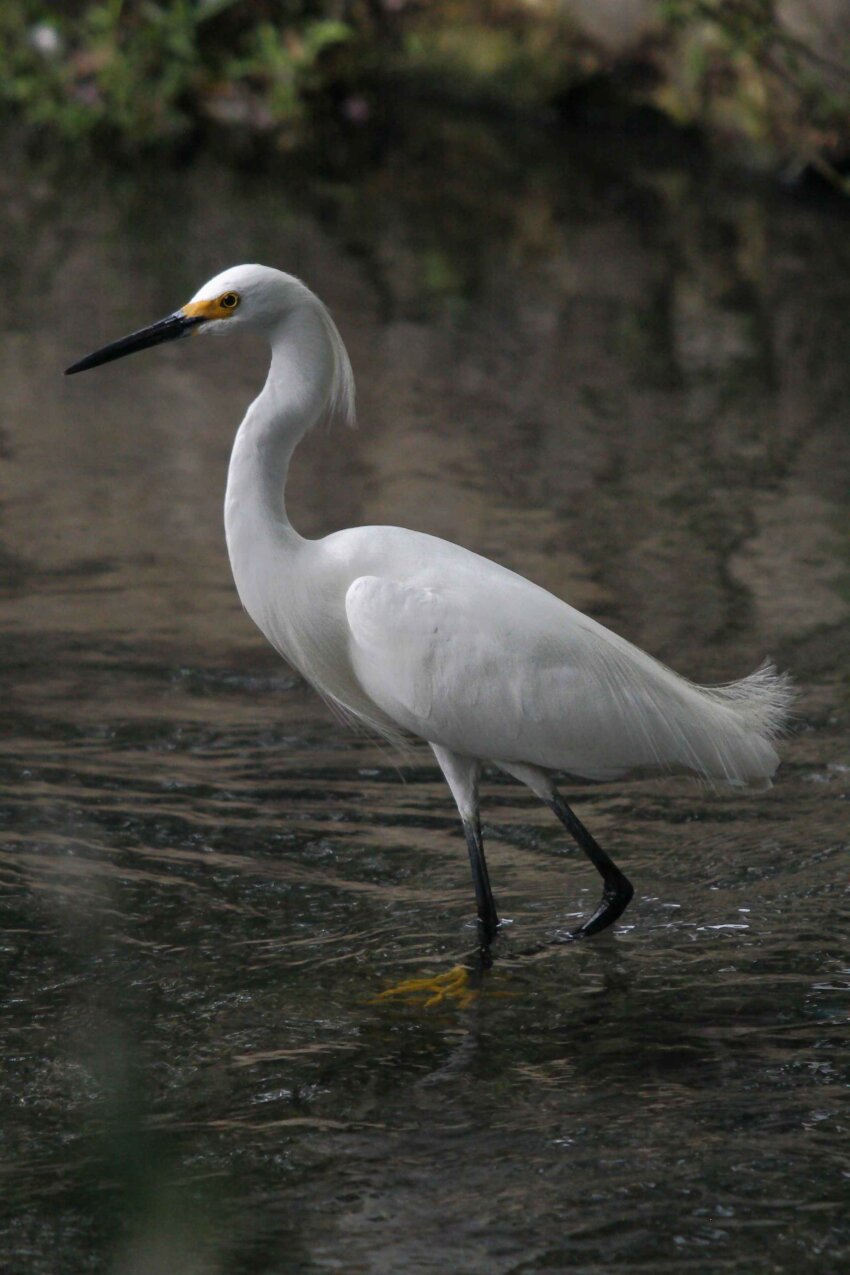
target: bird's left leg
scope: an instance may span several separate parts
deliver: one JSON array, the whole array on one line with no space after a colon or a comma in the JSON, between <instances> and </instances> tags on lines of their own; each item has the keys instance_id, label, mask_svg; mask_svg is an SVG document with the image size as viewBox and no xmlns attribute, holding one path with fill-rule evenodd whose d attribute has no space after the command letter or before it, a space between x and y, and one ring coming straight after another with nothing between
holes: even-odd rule
<instances>
[{"instance_id":1,"label":"bird's left leg","mask_svg":"<svg viewBox=\"0 0 850 1275\"><path fill-rule=\"evenodd\" d=\"M381 993L378 999L436 1006L452 1001L466 1009L478 996L484 971L493 963L488 949L497 932L499 923L484 855L478 807L478 786L480 763L476 760L430 744L454 797L461 815L468 848L478 909L480 947L476 958L454 967L444 974L405 980Z\"/></svg>"},{"instance_id":2,"label":"bird's left leg","mask_svg":"<svg viewBox=\"0 0 850 1275\"><path fill-rule=\"evenodd\" d=\"M498 929L499 922L491 887L485 858L479 813L478 785L480 772L480 762L476 759L458 754L432 743L432 749L454 797L461 817L468 848L482 937L485 944L491 943Z\"/></svg>"},{"instance_id":3,"label":"bird's left leg","mask_svg":"<svg viewBox=\"0 0 850 1275\"><path fill-rule=\"evenodd\" d=\"M600 931L616 921L632 899L634 891L630 882L609 856L598 844L567 803L557 792L549 774L533 766L507 764L499 762L500 768L524 783L554 811L579 846L587 855L603 879L603 897L593 914L572 933L573 938L587 937Z\"/></svg>"}]
</instances>

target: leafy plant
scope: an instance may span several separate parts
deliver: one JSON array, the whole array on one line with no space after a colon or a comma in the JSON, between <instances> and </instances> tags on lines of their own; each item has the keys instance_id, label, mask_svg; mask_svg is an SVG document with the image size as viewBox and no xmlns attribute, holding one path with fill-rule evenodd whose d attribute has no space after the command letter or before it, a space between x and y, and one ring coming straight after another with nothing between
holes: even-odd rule
<instances>
[{"instance_id":1,"label":"leafy plant","mask_svg":"<svg viewBox=\"0 0 850 1275\"><path fill-rule=\"evenodd\" d=\"M810 164L843 188L844 182L830 160L850 153L850 30L845 47L828 56L788 28L776 0L661 0L659 12L676 40L672 60L677 66L661 93L662 99L671 110L697 116L710 126L720 124L727 133L736 131L761 144L770 143L785 159Z\"/></svg>"},{"instance_id":2,"label":"leafy plant","mask_svg":"<svg viewBox=\"0 0 850 1275\"><path fill-rule=\"evenodd\" d=\"M271 124L290 121L302 113L301 95L318 81L317 67L326 48L349 39L350 28L339 20L316 19L304 13L302 5L284 6L290 18L279 25L261 15L269 6L253 5L244 0L96 0L44 18L44 6L35 0L9 0L0 10L0 96L17 107L31 124L49 127L72 139L93 132L107 132L137 144L160 141L183 133L205 114L213 114L224 90L233 98L241 93L246 114L257 124L262 114ZM209 30L227 10L239 10L237 54L227 39L206 38Z\"/></svg>"}]
</instances>

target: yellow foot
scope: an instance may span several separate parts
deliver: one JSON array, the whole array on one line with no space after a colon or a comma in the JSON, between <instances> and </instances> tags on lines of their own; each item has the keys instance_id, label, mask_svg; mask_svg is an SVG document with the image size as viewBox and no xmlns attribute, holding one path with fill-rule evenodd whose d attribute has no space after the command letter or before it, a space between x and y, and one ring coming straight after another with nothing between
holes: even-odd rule
<instances>
[{"instance_id":1,"label":"yellow foot","mask_svg":"<svg viewBox=\"0 0 850 1275\"><path fill-rule=\"evenodd\" d=\"M472 978L469 969L459 964L446 973L428 978L417 978L405 980L381 993L376 997L377 1001L398 999L404 1003L429 1007L448 1001L456 1002L460 1008L468 1008L478 997L480 989L472 986Z\"/></svg>"}]
</instances>

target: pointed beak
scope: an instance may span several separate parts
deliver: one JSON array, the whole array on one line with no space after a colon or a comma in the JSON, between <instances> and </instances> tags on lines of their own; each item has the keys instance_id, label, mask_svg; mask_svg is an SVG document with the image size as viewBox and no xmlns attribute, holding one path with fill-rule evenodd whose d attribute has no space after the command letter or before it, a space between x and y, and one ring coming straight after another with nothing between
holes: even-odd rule
<instances>
[{"instance_id":1,"label":"pointed beak","mask_svg":"<svg viewBox=\"0 0 850 1275\"><path fill-rule=\"evenodd\" d=\"M111 343L92 353L67 368L65 374L74 374L123 357L129 354L188 335L199 324L203 322L205 316L187 314L181 310L149 326Z\"/></svg>"}]
</instances>

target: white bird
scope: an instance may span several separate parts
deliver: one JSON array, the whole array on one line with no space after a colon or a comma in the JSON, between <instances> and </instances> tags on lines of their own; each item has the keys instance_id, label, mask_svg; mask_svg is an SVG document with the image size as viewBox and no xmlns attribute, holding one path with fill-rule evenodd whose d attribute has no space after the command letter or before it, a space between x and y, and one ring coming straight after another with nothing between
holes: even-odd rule
<instances>
[{"instance_id":1,"label":"white bird","mask_svg":"<svg viewBox=\"0 0 850 1275\"><path fill-rule=\"evenodd\" d=\"M511 571L453 543L408 529L376 525L344 530L314 541L302 538L287 519L284 492L291 455L304 434L321 420L354 421L354 384L347 351L326 307L301 281L261 265L240 265L218 274L171 316L97 351L66 370L75 373L188 333L225 333L245 325L271 343L271 365L265 385L239 427L230 459L225 502L226 540L235 583L244 608L272 645L338 711L394 741L409 733L429 742L458 806L469 850L481 935L489 944L499 924L485 860L479 815L478 783L483 762L491 762L524 783L554 811L603 877L603 900L573 936L596 933L617 920L633 895L633 887L555 789L555 771L605 781L648 768L683 771L734 784L768 780L779 764L774 741L782 729L792 693L788 679L766 664L745 679L714 689L693 684L563 601Z\"/></svg>"}]
</instances>

